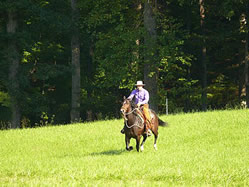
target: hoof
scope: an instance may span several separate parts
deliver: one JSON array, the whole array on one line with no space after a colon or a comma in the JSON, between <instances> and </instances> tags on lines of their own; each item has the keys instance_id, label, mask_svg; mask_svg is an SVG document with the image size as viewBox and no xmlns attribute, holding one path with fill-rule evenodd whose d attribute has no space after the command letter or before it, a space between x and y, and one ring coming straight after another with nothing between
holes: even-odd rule
<instances>
[{"instance_id":1,"label":"hoof","mask_svg":"<svg viewBox=\"0 0 249 187\"><path fill-rule=\"evenodd\" d=\"M144 151L144 147L142 145L140 148L141 152Z\"/></svg>"},{"instance_id":2,"label":"hoof","mask_svg":"<svg viewBox=\"0 0 249 187\"><path fill-rule=\"evenodd\" d=\"M157 146L158 145L154 144L154 149L157 150Z\"/></svg>"},{"instance_id":3,"label":"hoof","mask_svg":"<svg viewBox=\"0 0 249 187\"><path fill-rule=\"evenodd\" d=\"M133 147L131 145L128 149L126 146L126 150L129 151L133 150Z\"/></svg>"}]
</instances>

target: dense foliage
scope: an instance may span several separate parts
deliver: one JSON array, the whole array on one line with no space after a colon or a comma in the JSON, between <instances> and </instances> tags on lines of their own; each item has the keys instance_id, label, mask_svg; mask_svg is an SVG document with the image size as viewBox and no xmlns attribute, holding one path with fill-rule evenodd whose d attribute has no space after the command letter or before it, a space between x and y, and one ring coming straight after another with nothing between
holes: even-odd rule
<instances>
[{"instance_id":1,"label":"dense foliage","mask_svg":"<svg viewBox=\"0 0 249 187\"><path fill-rule=\"evenodd\" d=\"M144 6L148 1L138 0L118 0L114 1L104 0L86 0L78 2L79 14L79 21L77 25L80 31L81 97L80 113L82 120L89 120L119 117L120 102L123 96L128 95L137 80L145 80L144 69L145 60L150 52L153 57L151 67L155 67L148 77L156 74L157 93L157 103L159 112L165 112L165 98L169 98L169 112L201 110L203 101L202 95L205 88L207 99L207 108L218 109L240 105L241 100L245 100L248 71L247 59L248 51L248 2L244 0L221 0L204 1L205 14L203 26L201 22L199 2L190 0L171 0L165 1L159 0L149 1L156 24L156 42L148 49L147 34L144 25ZM17 44L19 61L18 78L19 89L15 93L21 113L21 127L30 127L44 125L49 123L58 124L70 122L72 78L73 69L71 65L71 39L72 31L71 6L69 0L20 0L16 2L6 0L0 2L0 61L1 65L0 74L0 127L6 127L11 118L11 100L9 75L12 67L9 61L8 45L13 41ZM18 27L15 33L7 32L8 14L16 11ZM206 50L205 57L206 71L202 69L203 52L204 47ZM207 77L206 86L202 84L204 73Z\"/></svg>"}]
</instances>

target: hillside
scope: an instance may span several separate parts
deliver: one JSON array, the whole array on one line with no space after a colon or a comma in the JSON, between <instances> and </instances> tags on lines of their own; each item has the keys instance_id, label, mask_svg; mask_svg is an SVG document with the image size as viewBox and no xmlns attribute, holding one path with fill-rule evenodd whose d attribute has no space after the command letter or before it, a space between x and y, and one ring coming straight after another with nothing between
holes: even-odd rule
<instances>
[{"instance_id":1,"label":"hillside","mask_svg":"<svg viewBox=\"0 0 249 187\"><path fill-rule=\"evenodd\" d=\"M227 111L215 111L203 113L184 114L164 116L160 118L170 123L169 127L159 127L158 151L154 151L153 146L153 137L150 137L146 143L144 152L137 153L135 150L130 152L125 151L125 146L124 135L120 134L123 122L122 120L113 120L79 124L31 129L0 131L0 184L10 186L15 185L19 186L28 185L40 186L61 185L97 185L101 186L114 185L118 186L125 185L133 185L137 186L144 185L185 185L189 186L194 185L234 185L245 186L249 185L249 138L248 134L249 130L249 110L231 110ZM135 146L135 141L132 140L131 145Z\"/></svg>"}]
</instances>

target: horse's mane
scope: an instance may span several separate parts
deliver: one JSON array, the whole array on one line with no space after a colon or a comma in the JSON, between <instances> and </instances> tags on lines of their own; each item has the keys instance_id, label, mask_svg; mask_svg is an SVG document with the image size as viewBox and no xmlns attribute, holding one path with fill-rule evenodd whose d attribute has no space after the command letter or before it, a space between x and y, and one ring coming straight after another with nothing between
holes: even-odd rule
<instances>
[{"instance_id":1,"label":"horse's mane","mask_svg":"<svg viewBox=\"0 0 249 187\"><path fill-rule=\"evenodd\" d=\"M130 100L130 102L132 110L136 108L137 108L137 103L136 105L134 100ZM136 116L140 115L141 117L141 114L138 114L138 112L136 110L132 113Z\"/></svg>"},{"instance_id":2,"label":"horse's mane","mask_svg":"<svg viewBox=\"0 0 249 187\"><path fill-rule=\"evenodd\" d=\"M136 108L137 106L134 101L135 100L132 100L130 101L132 109Z\"/></svg>"}]
</instances>

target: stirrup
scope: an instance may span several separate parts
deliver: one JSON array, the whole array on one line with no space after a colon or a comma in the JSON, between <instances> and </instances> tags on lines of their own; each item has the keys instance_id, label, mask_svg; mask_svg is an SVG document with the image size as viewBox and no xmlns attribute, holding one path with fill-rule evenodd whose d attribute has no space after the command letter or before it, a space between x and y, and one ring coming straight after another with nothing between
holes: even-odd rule
<instances>
[{"instance_id":1,"label":"stirrup","mask_svg":"<svg viewBox=\"0 0 249 187\"><path fill-rule=\"evenodd\" d=\"M151 136L152 134L151 130L149 128L147 133L146 131L147 136Z\"/></svg>"}]
</instances>

